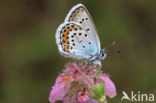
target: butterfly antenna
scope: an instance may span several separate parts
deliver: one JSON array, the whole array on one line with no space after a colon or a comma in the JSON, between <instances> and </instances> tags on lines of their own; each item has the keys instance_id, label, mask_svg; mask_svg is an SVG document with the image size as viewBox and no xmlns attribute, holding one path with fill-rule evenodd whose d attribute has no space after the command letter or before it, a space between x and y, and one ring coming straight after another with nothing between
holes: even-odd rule
<instances>
[{"instance_id":1,"label":"butterfly antenna","mask_svg":"<svg viewBox=\"0 0 156 103\"><path fill-rule=\"evenodd\" d=\"M122 51L115 49L114 51L114 46L116 45L116 41L114 41L106 47L105 46L104 50L108 55L114 53L115 52L116 53L120 53Z\"/></svg>"}]
</instances>

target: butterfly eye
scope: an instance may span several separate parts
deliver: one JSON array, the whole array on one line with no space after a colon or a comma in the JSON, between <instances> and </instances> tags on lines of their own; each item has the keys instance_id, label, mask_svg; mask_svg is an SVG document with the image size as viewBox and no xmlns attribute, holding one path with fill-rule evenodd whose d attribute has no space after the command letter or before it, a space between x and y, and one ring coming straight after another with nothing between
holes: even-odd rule
<instances>
[{"instance_id":1,"label":"butterfly eye","mask_svg":"<svg viewBox=\"0 0 156 103\"><path fill-rule=\"evenodd\" d=\"M100 53L101 58L102 57L104 56L104 52L102 50Z\"/></svg>"},{"instance_id":2,"label":"butterfly eye","mask_svg":"<svg viewBox=\"0 0 156 103\"><path fill-rule=\"evenodd\" d=\"M106 50L102 49L100 53L100 59L103 60L107 57L107 52L104 51Z\"/></svg>"},{"instance_id":3,"label":"butterfly eye","mask_svg":"<svg viewBox=\"0 0 156 103\"><path fill-rule=\"evenodd\" d=\"M104 56L104 52L102 52L102 58Z\"/></svg>"},{"instance_id":4,"label":"butterfly eye","mask_svg":"<svg viewBox=\"0 0 156 103\"><path fill-rule=\"evenodd\" d=\"M102 58L106 55L105 54L104 50L101 50L100 55Z\"/></svg>"}]
</instances>

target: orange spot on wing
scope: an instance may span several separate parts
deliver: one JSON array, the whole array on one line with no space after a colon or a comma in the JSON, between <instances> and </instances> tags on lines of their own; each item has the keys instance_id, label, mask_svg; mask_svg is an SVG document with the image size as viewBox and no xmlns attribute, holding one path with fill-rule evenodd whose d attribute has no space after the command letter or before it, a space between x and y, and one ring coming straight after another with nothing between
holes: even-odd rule
<instances>
[{"instance_id":1,"label":"orange spot on wing","mask_svg":"<svg viewBox=\"0 0 156 103\"><path fill-rule=\"evenodd\" d=\"M67 45L68 43L67 36L70 30L74 29L75 30L78 28L75 26L73 27L69 27L69 29L66 29L64 33L63 32L64 36L64 37L61 38L65 41L64 42L63 44L65 45L65 51L68 51L69 46Z\"/></svg>"},{"instance_id":2,"label":"orange spot on wing","mask_svg":"<svg viewBox=\"0 0 156 103\"><path fill-rule=\"evenodd\" d=\"M68 51L68 45L66 45L65 48L66 51Z\"/></svg>"},{"instance_id":3,"label":"orange spot on wing","mask_svg":"<svg viewBox=\"0 0 156 103\"><path fill-rule=\"evenodd\" d=\"M74 26L73 29L76 30L78 28Z\"/></svg>"}]
</instances>

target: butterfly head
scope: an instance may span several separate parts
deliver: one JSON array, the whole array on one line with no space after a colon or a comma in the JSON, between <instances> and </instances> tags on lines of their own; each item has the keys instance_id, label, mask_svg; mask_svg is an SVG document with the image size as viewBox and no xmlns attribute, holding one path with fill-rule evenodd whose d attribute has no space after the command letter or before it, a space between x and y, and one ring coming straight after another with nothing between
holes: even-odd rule
<instances>
[{"instance_id":1,"label":"butterfly head","mask_svg":"<svg viewBox=\"0 0 156 103\"><path fill-rule=\"evenodd\" d=\"M108 54L106 50L104 49L103 48L100 52L100 60L104 60L107 56Z\"/></svg>"}]
</instances>

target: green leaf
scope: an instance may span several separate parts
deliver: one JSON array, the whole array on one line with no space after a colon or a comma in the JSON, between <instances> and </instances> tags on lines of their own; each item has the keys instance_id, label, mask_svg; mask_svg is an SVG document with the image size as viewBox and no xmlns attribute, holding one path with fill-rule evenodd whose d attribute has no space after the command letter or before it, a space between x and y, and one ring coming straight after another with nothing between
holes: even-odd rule
<instances>
[{"instance_id":1,"label":"green leaf","mask_svg":"<svg viewBox=\"0 0 156 103\"><path fill-rule=\"evenodd\" d=\"M101 84L96 84L93 89L93 93L92 98L100 101L104 101L106 97L105 94L105 84L103 83Z\"/></svg>"}]
</instances>

